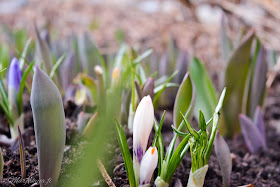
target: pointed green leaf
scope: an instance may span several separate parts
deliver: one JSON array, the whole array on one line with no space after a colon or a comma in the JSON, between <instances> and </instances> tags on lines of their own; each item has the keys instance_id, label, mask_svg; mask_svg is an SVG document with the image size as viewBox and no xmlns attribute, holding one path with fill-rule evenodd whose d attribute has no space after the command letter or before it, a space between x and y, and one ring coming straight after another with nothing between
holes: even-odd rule
<instances>
[{"instance_id":1,"label":"pointed green leaf","mask_svg":"<svg viewBox=\"0 0 280 187\"><path fill-rule=\"evenodd\" d=\"M204 116L201 110L199 110L199 127L202 131L206 131L206 124Z\"/></svg>"},{"instance_id":2,"label":"pointed green leaf","mask_svg":"<svg viewBox=\"0 0 280 187\"><path fill-rule=\"evenodd\" d=\"M227 33L226 22L226 17L223 13L221 21L219 34L221 54L222 57L224 62L227 62L227 60L229 57L233 48L233 46L232 42L229 37Z\"/></svg>"},{"instance_id":3,"label":"pointed green leaf","mask_svg":"<svg viewBox=\"0 0 280 187\"><path fill-rule=\"evenodd\" d=\"M257 50L256 59L255 63L252 64L252 75L250 83L250 88L247 101L247 112L248 116L252 119L257 106L259 105L262 106L264 101L266 90L266 76L268 68L267 65L266 56L266 52L263 46L260 46L259 50ZM256 42L259 43L259 41Z\"/></svg>"},{"instance_id":4,"label":"pointed green leaf","mask_svg":"<svg viewBox=\"0 0 280 187\"><path fill-rule=\"evenodd\" d=\"M180 86L176 96L173 113L173 123L175 127L178 127L181 122L183 119L182 115L179 113L182 112L182 114L186 114L186 113L191 107L194 103L195 99L195 89L193 86L191 78L188 72L187 72Z\"/></svg>"},{"instance_id":5,"label":"pointed green leaf","mask_svg":"<svg viewBox=\"0 0 280 187\"><path fill-rule=\"evenodd\" d=\"M197 95L196 96L194 111L194 114L198 120L199 118L199 110L202 110L204 115L205 119L208 120L211 118L213 114L218 101L217 100L216 93L215 89L206 69L204 64L197 58L193 58L190 69L190 74L192 78L196 91Z\"/></svg>"},{"instance_id":6,"label":"pointed green leaf","mask_svg":"<svg viewBox=\"0 0 280 187\"><path fill-rule=\"evenodd\" d=\"M184 133L180 131L179 131L172 125L171 124L172 129L177 135L182 137L186 137L189 133Z\"/></svg>"},{"instance_id":7,"label":"pointed green leaf","mask_svg":"<svg viewBox=\"0 0 280 187\"><path fill-rule=\"evenodd\" d=\"M43 63L44 71L46 71L48 75L51 71L53 65L51 52L48 45L47 45L46 41L44 41L41 37L38 29L36 25L35 24L36 40L36 63L37 65L41 65L41 63Z\"/></svg>"},{"instance_id":8,"label":"pointed green leaf","mask_svg":"<svg viewBox=\"0 0 280 187\"><path fill-rule=\"evenodd\" d=\"M250 32L245 36L240 44L234 51L231 56L229 60L228 66L226 70L225 83L225 87L227 87L228 93L224 100L224 107L223 107L225 123L221 124L222 126L220 132L227 135L232 137L236 133L240 131L240 127L238 118L238 114L241 113L243 101L243 96L245 88L249 70L251 63L251 48L252 42L254 38L254 32Z\"/></svg>"},{"instance_id":9,"label":"pointed green leaf","mask_svg":"<svg viewBox=\"0 0 280 187\"><path fill-rule=\"evenodd\" d=\"M120 146L123 157L124 162L127 173L128 179L131 187L136 187L135 175L134 172L133 168L133 164L130 153L127 142L125 134L122 128L118 123L116 120L117 139L118 137L119 146Z\"/></svg>"}]
</instances>

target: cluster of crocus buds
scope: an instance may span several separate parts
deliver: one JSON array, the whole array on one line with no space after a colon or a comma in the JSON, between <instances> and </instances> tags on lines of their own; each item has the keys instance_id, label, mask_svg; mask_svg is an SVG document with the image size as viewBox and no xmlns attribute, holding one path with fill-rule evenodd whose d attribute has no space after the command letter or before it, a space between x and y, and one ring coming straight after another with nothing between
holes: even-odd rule
<instances>
[{"instance_id":1,"label":"cluster of crocus buds","mask_svg":"<svg viewBox=\"0 0 280 187\"><path fill-rule=\"evenodd\" d=\"M151 179L153 173L157 165L158 159L158 153L156 147L151 147L146 151L148 141L151 131L153 127L154 117L154 110L152 100L150 96L145 96L141 101L138 106L136 110L133 125L133 164L136 181L139 181L139 185L143 186L148 185Z\"/></svg>"}]
</instances>

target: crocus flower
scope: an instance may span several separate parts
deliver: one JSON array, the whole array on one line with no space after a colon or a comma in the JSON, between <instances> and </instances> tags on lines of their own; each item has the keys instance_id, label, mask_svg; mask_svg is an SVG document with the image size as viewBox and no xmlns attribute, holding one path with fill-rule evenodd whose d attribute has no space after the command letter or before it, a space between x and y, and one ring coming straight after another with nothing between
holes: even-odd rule
<instances>
[{"instance_id":1,"label":"crocus flower","mask_svg":"<svg viewBox=\"0 0 280 187\"><path fill-rule=\"evenodd\" d=\"M140 186L145 186L149 185L151 178L156 167L158 162L158 155L157 148L155 147L150 147L146 152L142 159L140 169L139 182Z\"/></svg>"},{"instance_id":2,"label":"crocus flower","mask_svg":"<svg viewBox=\"0 0 280 187\"><path fill-rule=\"evenodd\" d=\"M11 110L16 111L17 111L17 104L16 106L17 100L17 96L21 80L21 73L20 68L18 62L19 61L15 58L13 58L10 65L8 77L8 96L10 104Z\"/></svg>"},{"instance_id":3,"label":"crocus flower","mask_svg":"<svg viewBox=\"0 0 280 187\"><path fill-rule=\"evenodd\" d=\"M138 179L140 168L140 164L144 155L145 151L146 151L148 139L152 129L154 120L154 110L152 100L150 96L145 96L141 101L138 106L136 110L134 119L133 124L133 163L135 175L137 179Z\"/></svg>"}]
</instances>

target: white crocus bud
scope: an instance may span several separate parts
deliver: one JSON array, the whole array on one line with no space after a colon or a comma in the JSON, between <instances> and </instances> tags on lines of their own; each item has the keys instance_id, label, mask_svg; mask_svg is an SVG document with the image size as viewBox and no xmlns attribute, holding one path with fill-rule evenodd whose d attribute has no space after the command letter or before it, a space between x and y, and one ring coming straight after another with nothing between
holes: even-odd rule
<instances>
[{"instance_id":1,"label":"white crocus bud","mask_svg":"<svg viewBox=\"0 0 280 187\"><path fill-rule=\"evenodd\" d=\"M139 182L140 186L144 186L142 187L149 185L151 178L157 165L158 161L158 152L156 147L150 147L146 152L142 159L140 169Z\"/></svg>"},{"instance_id":2,"label":"white crocus bud","mask_svg":"<svg viewBox=\"0 0 280 187\"><path fill-rule=\"evenodd\" d=\"M152 101L150 96L145 96L147 97L143 97L136 110L133 125L133 164L136 180L137 182L139 176L140 164L146 150L147 146L148 139L150 135L151 131L153 127L154 117L154 110Z\"/></svg>"}]
</instances>

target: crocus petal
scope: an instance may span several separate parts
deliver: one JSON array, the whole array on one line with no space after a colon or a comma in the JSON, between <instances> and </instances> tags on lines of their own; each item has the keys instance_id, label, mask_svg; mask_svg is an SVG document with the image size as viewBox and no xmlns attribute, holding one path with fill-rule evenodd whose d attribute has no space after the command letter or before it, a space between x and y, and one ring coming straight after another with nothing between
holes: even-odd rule
<instances>
[{"instance_id":1,"label":"crocus petal","mask_svg":"<svg viewBox=\"0 0 280 187\"><path fill-rule=\"evenodd\" d=\"M139 183L140 185L144 185L149 184L152 176L157 165L158 161L158 152L156 147L150 147L146 152L144 156L143 157L140 167Z\"/></svg>"},{"instance_id":2,"label":"crocus petal","mask_svg":"<svg viewBox=\"0 0 280 187\"><path fill-rule=\"evenodd\" d=\"M21 73L20 68L18 62L19 61L15 58L13 58L11 62L9 70L8 83L8 87L12 87L12 88L16 89L17 92L18 90L20 85L21 77Z\"/></svg>"},{"instance_id":3,"label":"crocus petal","mask_svg":"<svg viewBox=\"0 0 280 187\"><path fill-rule=\"evenodd\" d=\"M150 96L145 96L147 97L143 97L143 98L139 104L137 110L136 110L134 119L133 124L133 152L137 159L140 164L142 162L141 161L147 147L147 142L153 126L154 116L154 110L152 101Z\"/></svg>"}]
</instances>

